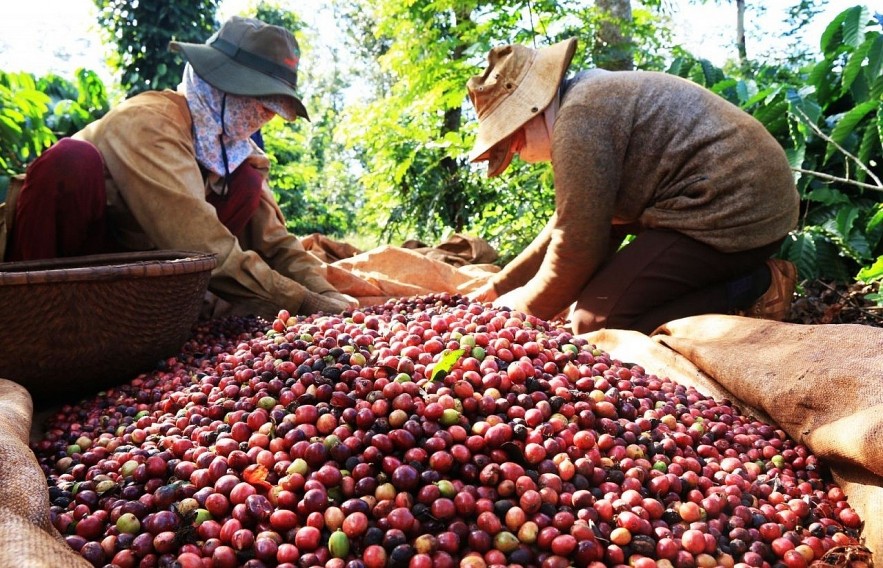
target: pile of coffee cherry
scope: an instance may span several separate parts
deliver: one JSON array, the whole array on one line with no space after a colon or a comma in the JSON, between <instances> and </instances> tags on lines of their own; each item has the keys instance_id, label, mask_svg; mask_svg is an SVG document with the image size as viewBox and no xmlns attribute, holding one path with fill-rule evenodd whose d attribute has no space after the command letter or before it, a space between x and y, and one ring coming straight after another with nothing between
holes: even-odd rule
<instances>
[{"instance_id":1,"label":"pile of coffee cherry","mask_svg":"<svg viewBox=\"0 0 883 568\"><path fill-rule=\"evenodd\" d=\"M52 522L73 549L96 567L441 567L761 566L799 568L819 561L834 548L859 544L861 520L815 456L776 427L739 414L739 409L614 358L564 329L525 314L471 302L457 295L437 294L398 300L352 312L293 317L283 310L273 322L255 318L231 318L199 323L182 351L129 382L57 410L41 440L31 445L48 479Z\"/></svg>"}]
</instances>

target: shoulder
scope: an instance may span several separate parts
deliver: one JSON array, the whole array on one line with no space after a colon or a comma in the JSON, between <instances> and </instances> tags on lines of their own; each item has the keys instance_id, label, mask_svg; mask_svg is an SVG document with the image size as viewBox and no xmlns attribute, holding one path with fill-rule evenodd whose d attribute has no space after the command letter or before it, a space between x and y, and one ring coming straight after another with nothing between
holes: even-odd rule
<instances>
[{"instance_id":1,"label":"shoulder","mask_svg":"<svg viewBox=\"0 0 883 568\"><path fill-rule=\"evenodd\" d=\"M659 90L676 91L684 90L695 91L707 91L703 87L693 82L668 73L653 71L611 71L600 69L592 69L582 71L567 79L562 84L562 95L592 92L593 95L616 96L624 95L639 96L646 92Z\"/></svg>"},{"instance_id":2,"label":"shoulder","mask_svg":"<svg viewBox=\"0 0 883 568\"><path fill-rule=\"evenodd\" d=\"M138 94L124 101L109 113L125 116L134 119L138 116L146 113L154 116L158 114L164 115L170 118L181 118L186 117L189 121L189 110L185 98L182 94L169 90L162 91L150 91Z\"/></svg>"},{"instance_id":3,"label":"shoulder","mask_svg":"<svg viewBox=\"0 0 883 568\"><path fill-rule=\"evenodd\" d=\"M152 133L156 135L164 134L176 137L186 137L190 135L192 123L185 97L174 91L166 90L164 91L150 91L138 94L122 102L109 111L105 116L87 126L74 136L94 141L95 138L110 135L115 132L120 134L138 132L143 136Z\"/></svg>"}]
</instances>

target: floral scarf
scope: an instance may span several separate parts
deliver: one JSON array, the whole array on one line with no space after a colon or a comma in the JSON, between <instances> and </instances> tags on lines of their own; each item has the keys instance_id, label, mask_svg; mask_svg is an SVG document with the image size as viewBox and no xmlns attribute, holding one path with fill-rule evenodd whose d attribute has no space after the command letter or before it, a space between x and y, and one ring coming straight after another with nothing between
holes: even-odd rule
<instances>
[{"instance_id":1,"label":"floral scarf","mask_svg":"<svg viewBox=\"0 0 883 568\"><path fill-rule=\"evenodd\" d=\"M183 80L177 89L186 97L193 121L194 141L197 161L208 170L224 178L237 169L255 149L249 138L277 113L272 108L277 102L274 97L259 98L229 94L216 88L198 76L188 63L184 70ZM220 192L226 191L226 182L223 187L215 190Z\"/></svg>"}]
</instances>

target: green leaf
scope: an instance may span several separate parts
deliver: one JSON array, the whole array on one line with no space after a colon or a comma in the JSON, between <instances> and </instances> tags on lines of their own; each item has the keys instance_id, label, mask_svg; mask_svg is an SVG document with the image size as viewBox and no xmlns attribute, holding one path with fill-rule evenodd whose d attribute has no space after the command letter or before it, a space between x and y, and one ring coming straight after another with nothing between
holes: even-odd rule
<instances>
[{"instance_id":1,"label":"green leaf","mask_svg":"<svg viewBox=\"0 0 883 568\"><path fill-rule=\"evenodd\" d=\"M812 190L804 197L806 201L822 203L822 204L829 205L845 204L850 203L850 198L842 192L827 185L823 185Z\"/></svg>"},{"instance_id":2,"label":"green leaf","mask_svg":"<svg viewBox=\"0 0 883 568\"><path fill-rule=\"evenodd\" d=\"M876 204L876 211L867 223L866 227L866 231L870 233L874 231L879 227L883 227L883 204Z\"/></svg>"},{"instance_id":3,"label":"green leaf","mask_svg":"<svg viewBox=\"0 0 883 568\"><path fill-rule=\"evenodd\" d=\"M454 366L461 356L465 353L465 349L460 349L450 350L444 354L434 368L431 378L432 381L442 380L450 371Z\"/></svg>"},{"instance_id":4,"label":"green leaf","mask_svg":"<svg viewBox=\"0 0 883 568\"><path fill-rule=\"evenodd\" d=\"M723 73L709 61L705 59L700 59L699 62L702 70L705 86L713 85L720 81L723 77Z\"/></svg>"},{"instance_id":5,"label":"green leaf","mask_svg":"<svg viewBox=\"0 0 883 568\"><path fill-rule=\"evenodd\" d=\"M722 93L726 90L732 88L737 87L738 83L735 79L729 78L731 79L725 79L717 82L708 89L718 94Z\"/></svg>"},{"instance_id":6,"label":"green leaf","mask_svg":"<svg viewBox=\"0 0 883 568\"><path fill-rule=\"evenodd\" d=\"M868 19L868 12L866 7L862 6L856 6L846 11L846 17L844 21L843 39L843 43L854 48L858 48L864 40L866 26Z\"/></svg>"},{"instance_id":7,"label":"green leaf","mask_svg":"<svg viewBox=\"0 0 883 568\"><path fill-rule=\"evenodd\" d=\"M869 164L875 155L880 156L881 145L879 137L877 135L877 129L871 125L864 129L859 147L856 156L863 164ZM860 168L856 170L856 180L862 182L867 178L867 172Z\"/></svg>"},{"instance_id":8,"label":"green leaf","mask_svg":"<svg viewBox=\"0 0 883 568\"><path fill-rule=\"evenodd\" d=\"M686 77L686 75L689 65L684 57L676 57L671 63L668 68L666 72L670 74L682 77Z\"/></svg>"},{"instance_id":9,"label":"green leaf","mask_svg":"<svg viewBox=\"0 0 883 568\"><path fill-rule=\"evenodd\" d=\"M875 304L875 305L879 307L883 306L883 294L879 293L869 293L864 296L864 299Z\"/></svg>"},{"instance_id":10,"label":"green leaf","mask_svg":"<svg viewBox=\"0 0 883 568\"><path fill-rule=\"evenodd\" d=\"M794 263L801 278L815 278L818 274L818 267L816 259L816 244L812 234L805 232L797 232L790 235L783 244L780 254L783 258L789 260Z\"/></svg>"},{"instance_id":11,"label":"green leaf","mask_svg":"<svg viewBox=\"0 0 883 568\"><path fill-rule=\"evenodd\" d=\"M819 232L812 235L816 250L817 276L821 278L828 278L843 282L850 280L852 276L853 262L847 262L847 256L844 255L844 250L827 235L822 232Z\"/></svg>"},{"instance_id":12,"label":"green leaf","mask_svg":"<svg viewBox=\"0 0 883 568\"><path fill-rule=\"evenodd\" d=\"M866 282L871 282L883 279L883 256L879 256L872 265L863 267L858 273L856 277L859 281ZM880 304L883 299L883 294L875 294L876 298L869 298L870 294L865 296L866 299L872 299Z\"/></svg>"},{"instance_id":13,"label":"green leaf","mask_svg":"<svg viewBox=\"0 0 883 568\"><path fill-rule=\"evenodd\" d=\"M852 11L856 8L849 8L837 15L828 25L822 34L820 41L820 49L823 54L828 55L839 47L841 32L841 25L846 19L850 11Z\"/></svg>"},{"instance_id":14,"label":"green leaf","mask_svg":"<svg viewBox=\"0 0 883 568\"><path fill-rule=\"evenodd\" d=\"M854 224L859 215L859 209L855 207L843 207L838 213L836 220L837 232L843 236L847 235L853 230Z\"/></svg>"},{"instance_id":15,"label":"green leaf","mask_svg":"<svg viewBox=\"0 0 883 568\"><path fill-rule=\"evenodd\" d=\"M862 71L865 58L873 45L873 41L870 39L861 44L850 56L843 70L841 84L841 95L846 93L852 85L856 78Z\"/></svg>"},{"instance_id":16,"label":"green leaf","mask_svg":"<svg viewBox=\"0 0 883 568\"><path fill-rule=\"evenodd\" d=\"M878 109L876 120L876 129L878 133L881 146L883 146L883 104Z\"/></svg>"},{"instance_id":17,"label":"green leaf","mask_svg":"<svg viewBox=\"0 0 883 568\"><path fill-rule=\"evenodd\" d=\"M866 73L870 82L874 81L880 77L883 70L883 34L878 34L873 38L873 42L869 49L867 54L868 62L866 69Z\"/></svg>"},{"instance_id":18,"label":"green leaf","mask_svg":"<svg viewBox=\"0 0 883 568\"><path fill-rule=\"evenodd\" d=\"M835 64L832 58L825 57L822 61L817 62L812 68L808 77L808 82L816 88L816 97L820 103L826 104L830 101L831 95L834 91L833 85L834 79L833 69Z\"/></svg>"},{"instance_id":19,"label":"green leaf","mask_svg":"<svg viewBox=\"0 0 883 568\"><path fill-rule=\"evenodd\" d=\"M762 123L772 132L776 132L780 130L784 130L787 125L787 121L789 114L789 106L787 102L781 100L774 103L758 108L753 116Z\"/></svg>"},{"instance_id":20,"label":"green leaf","mask_svg":"<svg viewBox=\"0 0 883 568\"><path fill-rule=\"evenodd\" d=\"M736 87L736 91L739 101L743 103L750 99L750 94L748 88L748 86L745 81L738 81Z\"/></svg>"},{"instance_id":21,"label":"green leaf","mask_svg":"<svg viewBox=\"0 0 883 568\"><path fill-rule=\"evenodd\" d=\"M855 128L868 113L878 108L879 101L870 100L855 107L842 116L834 128L831 133L831 139L836 143L842 146L845 140L854 132ZM832 154L837 150L833 144L829 144L826 154L825 160L829 159Z\"/></svg>"},{"instance_id":22,"label":"green leaf","mask_svg":"<svg viewBox=\"0 0 883 568\"><path fill-rule=\"evenodd\" d=\"M806 153L806 143L801 143L798 145L785 149L787 158L789 163L792 168L797 168L801 167L804 161Z\"/></svg>"}]
</instances>

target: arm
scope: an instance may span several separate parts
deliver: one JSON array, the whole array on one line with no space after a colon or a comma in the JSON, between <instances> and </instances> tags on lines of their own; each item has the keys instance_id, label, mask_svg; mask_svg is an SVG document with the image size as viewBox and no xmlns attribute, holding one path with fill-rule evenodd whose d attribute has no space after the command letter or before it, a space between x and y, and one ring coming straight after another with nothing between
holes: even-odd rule
<instances>
[{"instance_id":1,"label":"arm","mask_svg":"<svg viewBox=\"0 0 883 568\"><path fill-rule=\"evenodd\" d=\"M285 225L284 217L269 188L265 183L259 206L240 238L248 249L256 251L268 264L284 276L301 283L308 289L318 293L337 291L324 277L324 268L320 260L305 250L299 239L290 233Z\"/></svg>"},{"instance_id":2,"label":"arm","mask_svg":"<svg viewBox=\"0 0 883 568\"><path fill-rule=\"evenodd\" d=\"M551 233L556 223L558 214L554 213L550 219L539 234L535 237L533 241L495 276L489 282L496 294L501 295L522 286L536 274L541 264L549 242Z\"/></svg>"},{"instance_id":3,"label":"arm","mask_svg":"<svg viewBox=\"0 0 883 568\"><path fill-rule=\"evenodd\" d=\"M585 106L572 104L563 107L555 125L553 144L553 164L556 194L556 216L548 234L548 247L538 270L520 293L516 308L546 319L552 318L575 301L599 266L608 255L611 225L620 181L623 147L627 138L618 121L622 111L614 101L594 100L591 118Z\"/></svg>"},{"instance_id":4,"label":"arm","mask_svg":"<svg viewBox=\"0 0 883 568\"><path fill-rule=\"evenodd\" d=\"M304 285L272 269L259 254L242 248L237 240L218 219L214 209L205 199L205 187L193 150L189 116L182 113L181 105L171 99L154 97L141 104L132 104L129 109L87 128L81 135L98 146L116 186L135 220L152 242L159 248L206 251L218 254L218 265L211 277L210 290L227 301L261 315L274 315L281 307L296 312L309 294Z\"/></svg>"}]
</instances>

